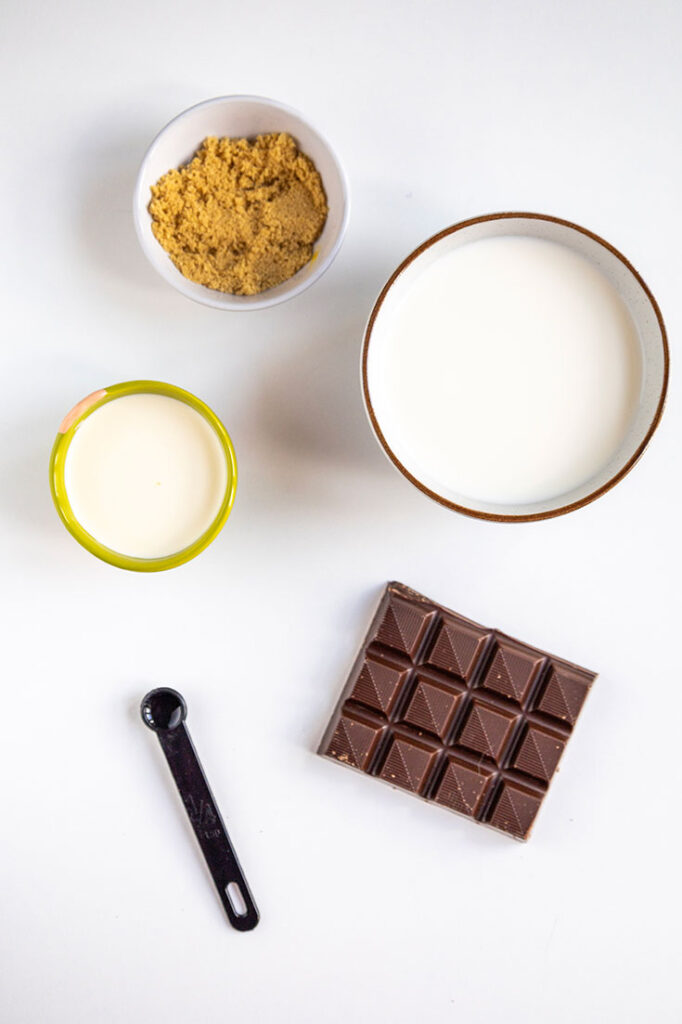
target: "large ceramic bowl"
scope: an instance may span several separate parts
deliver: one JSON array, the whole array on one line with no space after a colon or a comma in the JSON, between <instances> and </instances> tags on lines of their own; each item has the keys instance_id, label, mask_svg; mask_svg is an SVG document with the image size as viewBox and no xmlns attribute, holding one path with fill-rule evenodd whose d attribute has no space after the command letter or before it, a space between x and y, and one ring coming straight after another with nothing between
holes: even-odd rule
<instances>
[{"instance_id":1,"label":"large ceramic bowl","mask_svg":"<svg viewBox=\"0 0 682 1024\"><path fill-rule=\"evenodd\" d=\"M499 213L479 217L456 224L431 237L405 259L384 286L371 313L364 338L361 372L366 411L379 444L394 466L414 485L429 497L453 510L482 519L510 522L532 521L560 515L584 506L609 490L628 473L647 446L660 420L667 390L669 359L665 328L657 302L642 278L623 255L596 234L571 222L550 216L531 213ZM478 240L509 235L543 239L569 248L592 263L608 280L630 314L641 355L641 382L630 421L616 450L594 475L569 490L546 499L523 503L493 503L449 490L421 472L390 422L382 396L382 357L392 317L401 316L401 302L424 269L459 247ZM466 387L465 379L458 386Z\"/></svg>"},{"instance_id":2,"label":"large ceramic bowl","mask_svg":"<svg viewBox=\"0 0 682 1024\"><path fill-rule=\"evenodd\" d=\"M262 309L293 298L316 282L329 267L340 249L347 225L349 213L348 187L343 169L326 139L297 112L286 106L271 100L253 96L229 96L207 100L179 114L158 134L150 146L141 165L134 192L133 212L137 234L146 257L161 276L182 294L200 303L220 309L241 311ZM188 162L207 136L245 138L272 132L287 132L294 138L300 150L312 160L321 176L327 199L329 211L322 233L315 244L312 260L288 280L257 295L241 296L221 292L194 282L183 276L154 236L148 207L151 197L150 189L165 173Z\"/></svg>"}]
</instances>

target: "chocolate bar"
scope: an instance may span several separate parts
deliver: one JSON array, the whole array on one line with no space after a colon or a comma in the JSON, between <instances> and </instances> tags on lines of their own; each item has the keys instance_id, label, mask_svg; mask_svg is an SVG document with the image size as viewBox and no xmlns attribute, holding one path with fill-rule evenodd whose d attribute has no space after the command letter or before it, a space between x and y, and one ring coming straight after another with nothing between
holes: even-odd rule
<instances>
[{"instance_id":1,"label":"chocolate bar","mask_svg":"<svg viewBox=\"0 0 682 1024\"><path fill-rule=\"evenodd\" d=\"M464 618L397 582L389 583L317 753L517 838L527 839L578 716L596 674Z\"/></svg>"}]
</instances>

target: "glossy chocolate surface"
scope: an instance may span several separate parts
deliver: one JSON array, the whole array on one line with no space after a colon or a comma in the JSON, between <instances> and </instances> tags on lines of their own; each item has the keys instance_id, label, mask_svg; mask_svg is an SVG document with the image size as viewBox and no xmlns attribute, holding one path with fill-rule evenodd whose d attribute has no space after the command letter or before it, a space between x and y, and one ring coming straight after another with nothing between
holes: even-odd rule
<instances>
[{"instance_id":1,"label":"glossy chocolate surface","mask_svg":"<svg viewBox=\"0 0 682 1024\"><path fill-rule=\"evenodd\" d=\"M596 674L493 630L476 624L427 599L399 583L389 583L319 749L319 753L519 839L527 839L591 685Z\"/></svg>"}]
</instances>

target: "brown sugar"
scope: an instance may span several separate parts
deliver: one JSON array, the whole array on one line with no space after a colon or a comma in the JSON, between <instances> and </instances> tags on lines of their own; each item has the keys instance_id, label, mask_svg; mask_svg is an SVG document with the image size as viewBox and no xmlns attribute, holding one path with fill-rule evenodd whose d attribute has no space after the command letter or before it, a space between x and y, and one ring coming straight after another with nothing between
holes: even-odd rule
<instances>
[{"instance_id":1,"label":"brown sugar","mask_svg":"<svg viewBox=\"0 0 682 1024\"><path fill-rule=\"evenodd\" d=\"M152 198L149 206L153 233L181 273L192 281L220 291L240 295L255 295L290 278L313 258L313 247L325 224L328 208L321 178L310 158L299 152L293 138L284 132L259 135L255 140L207 137L192 160L185 166L168 172L151 188Z\"/></svg>"}]
</instances>

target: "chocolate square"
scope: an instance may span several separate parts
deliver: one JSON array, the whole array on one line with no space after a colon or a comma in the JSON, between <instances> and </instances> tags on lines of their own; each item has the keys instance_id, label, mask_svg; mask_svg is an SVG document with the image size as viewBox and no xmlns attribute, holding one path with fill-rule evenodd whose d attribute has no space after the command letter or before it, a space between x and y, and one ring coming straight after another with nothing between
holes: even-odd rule
<instances>
[{"instance_id":1,"label":"chocolate square","mask_svg":"<svg viewBox=\"0 0 682 1024\"><path fill-rule=\"evenodd\" d=\"M434 764L438 751L420 742L417 738L394 733L378 776L392 784L416 793L420 793Z\"/></svg>"},{"instance_id":2,"label":"chocolate square","mask_svg":"<svg viewBox=\"0 0 682 1024\"><path fill-rule=\"evenodd\" d=\"M397 667L375 656L368 654L363 662L357 679L350 693L349 698L385 715L389 714L402 690L408 673L406 668Z\"/></svg>"},{"instance_id":3,"label":"chocolate square","mask_svg":"<svg viewBox=\"0 0 682 1024\"><path fill-rule=\"evenodd\" d=\"M480 683L481 687L506 698L519 705L523 704L545 660L541 653L510 640L502 639L496 643L493 656Z\"/></svg>"},{"instance_id":4,"label":"chocolate square","mask_svg":"<svg viewBox=\"0 0 682 1024\"><path fill-rule=\"evenodd\" d=\"M462 701L463 693L450 690L434 682L417 676L417 684L401 720L420 730L424 730L444 740L457 709Z\"/></svg>"},{"instance_id":5,"label":"chocolate square","mask_svg":"<svg viewBox=\"0 0 682 1024\"><path fill-rule=\"evenodd\" d=\"M500 792L494 803L488 820L491 825L518 838L527 838L543 799L543 793L534 792L524 788L512 781L503 781Z\"/></svg>"},{"instance_id":6,"label":"chocolate square","mask_svg":"<svg viewBox=\"0 0 682 1024\"><path fill-rule=\"evenodd\" d=\"M555 660L551 664L547 677L535 706L537 710L571 726L575 723L594 678L593 674Z\"/></svg>"},{"instance_id":7,"label":"chocolate square","mask_svg":"<svg viewBox=\"0 0 682 1024\"><path fill-rule=\"evenodd\" d=\"M410 657L414 656L429 626L435 617L435 611L416 606L411 602L397 598L387 603L375 632L374 640Z\"/></svg>"},{"instance_id":8,"label":"chocolate square","mask_svg":"<svg viewBox=\"0 0 682 1024\"><path fill-rule=\"evenodd\" d=\"M446 759L445 769L433 796L435 802L467 816L474 816L494 775L494 770L485 768L480 765L464 763L453 754L449 754Z\"/></svg>"},{"instance_id":9,"label":"chocolate square","mask_svg":"<svg viewBox=\"0 0 682 1024\"><path fill-rule=\"evenodd\" d=\"M457 744L485 757L491 758L496 764L501 765L503 752L507 749L514 724L517 722L517 715L505 709L493 708L475 699L472 702L462 728L457 737Z\"/></svg>"},{"instance_id":10,"label":"chocolate square","mask_svg":"<svg viewBox=\"0 0 682 1024\"><path fill-rule=\"evenodd\" d=\"M531 724L527 729L511 761L511 766L545 783L549 783L557 766L566 743L565 739L549 732L540 726Z\"/></svg>"},{"instance_id":11,"label":"chocolate square","mask_svg":"<svg viewBox=\"0 0 682 1024\"><path fill-rule=\"evenodd\" d=\"M384 727L380 724L371 724L357 717L350 711L340 715L329 743L328 754L341 762L364 771L368 769L371 758Z\"/></svg>"},{"instance_id":12,"label":"chocolate square","mask_svg":"<svg viewBox=\"0 0 682 1024\"><path fill-rule=\"evenodd\" d=\"M440 622L431 647L425 659L426 663L442 671L455 676L466 682L471 678L472 672L478 662L490 631L485 631L464 620L446 616Z\"/></svg>"}]
</instances>

